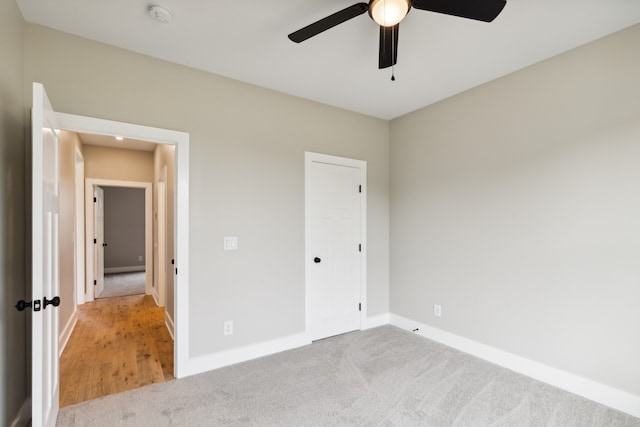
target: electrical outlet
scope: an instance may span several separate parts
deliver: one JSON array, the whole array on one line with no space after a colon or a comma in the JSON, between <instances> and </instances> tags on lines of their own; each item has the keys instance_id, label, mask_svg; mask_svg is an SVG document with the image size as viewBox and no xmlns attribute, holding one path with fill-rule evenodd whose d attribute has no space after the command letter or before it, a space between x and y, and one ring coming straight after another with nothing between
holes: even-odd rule
<instances>
[{"instance_id":1,"label":"electrical outlet","mask_svg":"<svg viewBox=\"0 0 640 427\"><path fill-rule=\"evenodd\" d=\"M233 334L233 321L225 321L224 324L224 335L229 335Z\"/></svg>"},{"instance_id":2,"label":"electrical outlet","mask_svg":"<svg viewBox=\"0 0 640 427\"><path fill-rule=\"evenodd\" d=\"M142 261L143 260L143 256L139 256L138 259L138 261Z\"/></svg>"},{"instance_id":3,"label":"electrical outlet","mask_svg":"<svg viewBox=\"0 0 640 427\"><path fill-rule=\"evenodd\" d=\"M434 304L434 316L439 318L442 317L442 310L441 305L438 304Z\"/></svg>"}]
</instances>

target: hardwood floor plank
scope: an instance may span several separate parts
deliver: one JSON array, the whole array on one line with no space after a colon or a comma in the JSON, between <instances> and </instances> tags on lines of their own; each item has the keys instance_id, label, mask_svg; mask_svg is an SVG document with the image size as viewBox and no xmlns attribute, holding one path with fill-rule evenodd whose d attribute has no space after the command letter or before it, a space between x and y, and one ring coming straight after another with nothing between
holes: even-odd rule
<instances>
[{"instance_id":1,"label":"hardwood floor plank","mask_svg":"<svg viewBox=\"0 0 640 427\"><path fill-rule=\"evenodd\" d=\"M134 295L132 296L100 299L83 305L78 308L78 321L60 360L60 403L61 407L151 384L173 379L173 341L164 324L164 309L156 306L152 296Z\"/></svg>"}]
</instances>

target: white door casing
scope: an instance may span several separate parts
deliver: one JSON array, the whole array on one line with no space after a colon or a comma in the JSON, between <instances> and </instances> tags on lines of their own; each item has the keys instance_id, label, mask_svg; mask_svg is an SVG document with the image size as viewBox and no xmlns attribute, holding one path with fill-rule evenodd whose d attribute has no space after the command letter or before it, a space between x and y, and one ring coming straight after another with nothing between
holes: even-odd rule
<instances>
[{"instance_id":1,"label":"white door casing","mask_svg":"<svg viewBox=\"0 0 640 427\"><path fill-rule=\"evenodd\" d=\"M362 328L366 309L366 258L365 254L366 218L366 162L362 161L312 153L305 154L305 247L306 317L306 331L312 341Z\"/></svg>"},{"instance_id":2,"label":"white door casing","mask_svg":"<svg viewBox=\"0 0 640 427\"><path fill-rule=\"evenodd\" d=\"M75 171L74 194L74 234L75 271L76 293L76 303L79 305L84 303L86 291L85 268L85 233L84 229L85 225L84 186L84 156L76 146L75 149Z\"/></svg>"},{"instance_id":3,"label":"white door casing","mask_svg":"<svg viewBox=\"0 0 640 427\"><path fill-rule=\"evenodd\" d=\"M164 144L175 145L175 175L176 179L175 196L176 202L174 206L175 230L174 239L176 250L175 262L180 272L175 276L174 285L175 294L174 307L174 377L181 378L194 371L193 364L189 354L189 245L189 133L176 131L63 113L57 113L61 129L75 132L100 134L141 140ZM85 197L91 197L93 184L118 186L118 181L114 182L86 179ZM145 256L149 263L153 261L152 243ZM152 220L149 226L144 225L148 236L152 233ZM92 258L87 255L86 260L88 270ZM147 293L151 292L151 281L147 281ZM91 215L85 217L87 223L92 222ZM153 271L152 265L147 264L147 271ZM129 187L133 185L121 185ZM92 286L86 286L92 290ZM86 229L90 230L88 224Z\"/></svg>"},{"instance_id":4,"label":"white door casing","mask_svg":"<svg viewBox=\"0 0 640 427\"><path fill-rule=\"evenodd\" d=\"M94 297L101 295L104 290L104 254L105 250L104 233L104 189L96 185L94 188L94 244L94 276L95 292Z\"/></svg>"},{"instance_id":5,"label":"white door casing","mask_svg":"<svg viewBox=\"0 0 640 427\"><path fill-rule=\"evenodd\" d=\"M166 302L166 286L167 268L166 231L167 227L166 220L166 206L167 190L166 186L167 182L167 168L166 164L162 169L157 185L157 209L156 216L157 234L156 257L156 278L154 290L154 296L159 307L164 307Z\"/></svg>"},{"instance_id":6,"label":"white door casing","mask_svg":"<svg viewBox=\"0 0 640 427\"><path fill-rule=\"evenodd\" d=\"M122 181L87 178L85 181L85 206L86 216L85 229L86 241L85 245L86 249L86 257L85 273L87 284L87 291L85 295L85 301L92 301L98 293L93 281L95 276L96 264L96 259L95 251L97 245L93 243L94 235L95 210L96 205L93 201L95 194L95 189L99 186L108 187L140 188L145 190L145 271L147 271L146 277L145 294L152 294L153 274L149 273L153 271L153 264L152 255L153 251L152 216L152 183L148 182ZM65 116L61 112L59 115Z\"/></svg>"},{"instance_id":7,"label":"white door casing","mask_svg":"<svg viewBox=\"0 0 640 427\"><path fill-rule=\"evenodd\" d=\"M58 218L59 214L59 170L58 131L57 119L42 85L38 83L33 83L32 136L32 328L32 370L31 374L32 386L32 419L31 423L32 427L55 426L59 407L59 368L58 363L59 323L58 308L45 303L59 294Z\"/></svg>"}]
</instances>

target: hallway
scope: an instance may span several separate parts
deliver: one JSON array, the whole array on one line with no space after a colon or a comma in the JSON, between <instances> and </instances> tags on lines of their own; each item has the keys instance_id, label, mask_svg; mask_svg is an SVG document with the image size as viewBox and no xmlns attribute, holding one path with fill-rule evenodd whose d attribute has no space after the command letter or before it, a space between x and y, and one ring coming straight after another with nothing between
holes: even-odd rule
<instances>
[{"instance_id":1,"label":"hallway","mask_svg":"<svg viewBox=\"0 0 640 427\"><path fill-rule=\"evenodd\" d=\"M156 306L152 296L148 295L134 295L132 296L100 299L78 307L78 321L60 360L60 407L66 406L107 395L173 379L173 341L164 323L164 308Z\"/></svg>"}]
</instances>

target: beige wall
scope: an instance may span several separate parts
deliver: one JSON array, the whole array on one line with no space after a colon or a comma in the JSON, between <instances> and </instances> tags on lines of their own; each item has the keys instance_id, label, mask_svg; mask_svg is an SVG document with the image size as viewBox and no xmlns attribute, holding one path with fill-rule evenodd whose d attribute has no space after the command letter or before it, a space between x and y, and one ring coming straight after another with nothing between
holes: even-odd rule
<instances>
[{"instance_id":1,"label":"beige wall","mask_svg":"<svg viewBox=\"0 0 640 427\"><path fill-rule=\"evenodd\" d=\"M574 50L400 118L391 122L391 312L640 396L640 166L640 24L627 30ZM433 317L433 303L442 304L442 319Z\"/></svg>"},{"instance_id":2,"label":"beige wall","mask_svg":"<svg viewBox=\"0 0 640 427\"><path fill-rule=\"evenodd\" d=\"M153 212L157 212L157 183L160 179L163 168L167 167L166 186L166 259L167 272L166 275L166 302L165 300L166 311L172 321L174 320L174 306L175 302L174 289L174 271L175 265L171 265L171 260L175 260L175 241L174 236L175 230L174 226L175 212L175 147L171 145L158 144L154 153L154 205ZM154 225L154 243L157 238L157 227ZM157 226L157 221L153 223Z\"/></svg>"},{"instance_id":3,"label":"beige wall","mask_svg":"<svg viewBox=\"0 0 640 427\"><path fill-rule=\"evenodd\" d=\"M17 301L28 297L25 272L25 122L25 104L23 90L23 28L24 22L14 1L0 1L0 298L3 302L0 307L0 379L0 425L10 425L27 396L26 318L31 314L27 311L20 313L13 307Z\"/></svg>"},{"instance_id":4,"label":"beige wall","mask_svg":"<svg viewBox=\"0 0 640 427\"><path fill-rule=\"evenodd\" d=\"M99 146L89 145L83 145L83 151L85 159L85 177L91 179L143 182L153 182L153 152L130 150Z\"/></svg>"},{"instance_id":5,"label":"beige wall","mask_svg":"<svg viewBox=\"0 0 640 427\"><path fill-rule=\"evenodd\" d=\"M147 57L34 25L28 25L26 30L25 81L41 81L57 111L190 132L190 305L189 309L191 356L198 356L300 333L304 328L304 155L305 150L366 160L368 164L368 288L369 316L388 312L388 169L389 139L387 122L315 103ZM225 235L239 236L239 250L232 254L223 252L222 242ZM234 335L223 337L222 326L225 320L234 320ZM89 154L85 152L87 176L91 176Z\"/></svg>"},{"instance_id":6,"label":"beige wall","mask_svg":"<svg viewBox=\"0 0 640 427\"><path fill-rule=\"evenodd\" d=\"M103 187L104 193L104 241L108 244L104 252L104 269L124 267L134 267L138 266L140 271L145 271L145 188ZM138 260L141 255L142 259Z\"/></svg>"}]
</instances>

